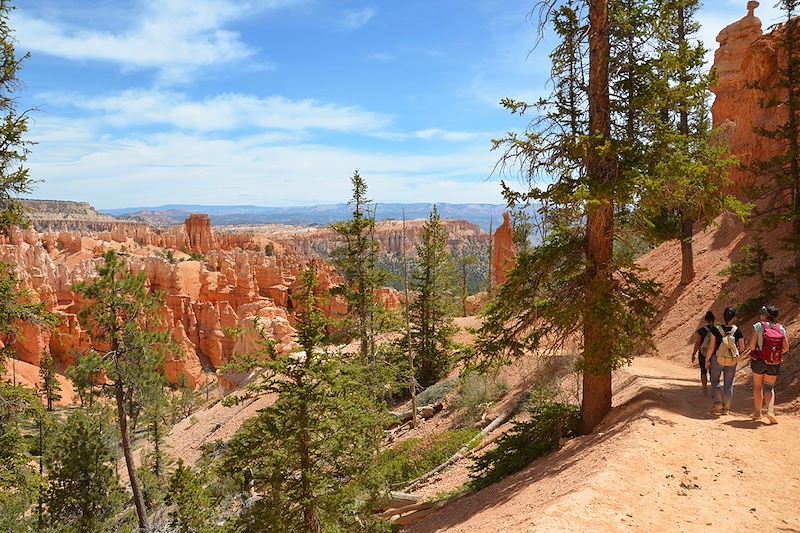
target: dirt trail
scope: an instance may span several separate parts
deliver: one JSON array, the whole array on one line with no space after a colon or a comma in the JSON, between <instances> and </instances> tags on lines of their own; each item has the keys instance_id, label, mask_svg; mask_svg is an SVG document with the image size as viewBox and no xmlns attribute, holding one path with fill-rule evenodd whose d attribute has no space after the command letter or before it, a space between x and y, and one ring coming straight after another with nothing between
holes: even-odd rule
<instances>
[{"instance_id":1,"label":"dirt trail","mask_svg":"<svg viewBox=\"0 0 800 533\"><path fill-rule=\"evenodd\" d=\"M695 369L658 359L640 358L630 367L614 376L618 384L615 399L620 403L594 434L569 441L558 453L537 462L525 470L481 492L462 499L404 531L416 533L453 532L480 532L503 533L541 531L688 531L800 531L800 417L777 409L779 425L765 426L748 420L753 405L749 388L737 384L731 414L718 417L710 413L711 402L701 394Z\"/></svg>"}]
</instances>

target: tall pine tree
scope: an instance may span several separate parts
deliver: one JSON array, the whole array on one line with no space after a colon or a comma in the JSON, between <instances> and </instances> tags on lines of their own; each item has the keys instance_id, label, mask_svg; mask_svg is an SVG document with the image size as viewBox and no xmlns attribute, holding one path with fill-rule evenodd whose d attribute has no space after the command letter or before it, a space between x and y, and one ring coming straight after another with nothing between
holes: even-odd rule
<instances>
[{"instance_id":1,"label":"tall pine tree","mask_svg":"<svg viewBox=\"0 0 800 533\"><path fill-rule=\"evenodd\" d=\"M143 393L151 389L153 380L163 366L163 349L168 341L167 335L158 332L157 299L148 293L146 272L142 271L135 275L130 270L125 258L112 249L103 254L104 263L97 268L98 276L92 282L82 282L72 287L74 291L92 302L79 313L79 319L95 343L105 343L110 349L106 355L110 363L121 443L128 473L140 531L150 531L143 494L134 463L130 440L129 419L143 404Z\"/></svg>"},{"instance_id":2,"label":"tall pine tree","mask_svg":"<svg viewBox=\"0 0 800 533\"><path fill-rule=\"evenodd\" d=\"M375 230L374 211L370 209L366 182L356 170L351 180L353 194L350 204L353 210L351 219L333 224L331 228L342 239L342 246L332 251L331 258L337 272L343 279L343 284L334 290L334 294L343 296L347 300L349 316L359 343L359 352L364 363L375 364L376 338L381 326L382 307L375 299L375 291L383 286L388 278L388 274L377 266L380 249L374 234Z\"/></svg>"},{"instance_id":3,"label":"tall pine tree","mask_svg":"<svg viewBox=\"0 0 800 533\"><path fill-rule=\"evenodd\" d=\"M247 396L231 399L234 403L252 395L277 394L276 401L243 426L232 439L223 463L224 472L249 472L242 481L251 481L260 498L244 511L239 524L244 530L280 533L320 533L324 531L348 531L365 530L369 514L363 495L368 491L359 484L370 464L376 445L374 427L378 426L377 409L370 399L369 390L363 379L366 367L361 363L353 365L341 357L322 350L327 321L318 304L315 293L316 271L313 263L302 275L297 318L298 341L303 349L301 353L275 355L268 345L266 357L248 358L241 363L246 367L262 369L263 375L249 387Z\"/></svg>"},{"instance_id":4,"label":"tall pine tree","mask_svg":"<svg viewBox=\"0 0 800 533\"><path fill-rule=\"evenodd\" d=\"M478 354L482 363L507 362L531 352L568 353L573 342L580 339L577 365L583 376L581 416L584 431L591 431L611 408L611 372L628 361L649 337L647 319L654 312L648 300L655 294L652 284L640 279L630 258L614 255L617 232L614 218L631 202L636 189L638 151L624 147L628 128L643 129L637 109L619 101L637 93L625 89L642 67L642 60L621 62L611 78L609 73L612 27L607 0L567 0L551 10L552 2L543 2L542 25L552 22L559 42L552 54L552 94L533 105L507 100L502 103L514 113L539 112L523 135L512 134L495 142L495 147L505 149L500 163L504 170L518 170L527 181L528 188L518 193L504 184L504 192L511 203L531 202L539 209L543 242L523 252L489 310L478 339ZM624 3L614 4L614 13L628 12ZM623 49L631 44L619 39L616 43ZM612 129L613 116L624 119ZM612 105L611 86L616 88Z\"/></svg>"},{"instance_id":5,"label":"tall pine tree","mask_svg":"<svg viewBox=\"0 0 800 533\"><path fill-rule=\"evenodd\" d=\"M456 296L454 289L457 285L456 276L447 246L447 231L443 226L435 204L423 229L421 241L416 250L417 259L412 272L410 287L414 292L410 306L411 332L411 342L417 374L417 380L422 387L428 387L443 378L450 369L452 363L453 337L455 330L453 319L453 313Z\"/></svg>"}]
</instances>

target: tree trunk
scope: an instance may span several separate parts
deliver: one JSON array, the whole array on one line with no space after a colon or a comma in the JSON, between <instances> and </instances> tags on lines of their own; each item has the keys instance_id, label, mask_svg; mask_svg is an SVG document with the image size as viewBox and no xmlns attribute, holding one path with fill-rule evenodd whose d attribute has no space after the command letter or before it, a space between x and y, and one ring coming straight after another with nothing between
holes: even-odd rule
<instances>
[{"instance_id":1,"label":"tree trunk","mask_svg":"<svg viewBox=\"0 0 800 533\"><path fill-rule=\"evenodd\" d=\"M591 195L596 202L591 204L587 210L586 240L588 297L587 306L589 310L584 317L584 363L583 394L581 411L583 431L589 433L611 409L610 344L614 341L605 333L607 317L599 311L609 301L612 289L611 282L612 254L614 229L613 210L614 171L615 159L611 156L601 154L598 148L611 138L608 64L610 50L607 0L590 0L589 5L589 86L588 90L589 124L592 139L586 159L587 175Z\"/></svg>"},{"instance_id":2,"label":"tree trunk","mask_svg":"<svg viewBox=\"0 0 800 533\"><path fill-rule=\"evenodd\" d=\"M137 514L139 529L140 533L147 533L150 531L143 497L135 468L129 436L125 406L125 397L122 377L117 359L118 355L115 350L113 354L116 372L115 386L115 395L119 428L120 428L121 441L135 506Z\"/></svg>"},{"instance_id":3,"label":"tree trunk","mask_svg":"<svg viewBox=\"0 0 800 533\"><path fill-rule=\"evenodd\" d=\"M694 280L695 272L693 262L693 247L692 243L693 233L693 221L686 216L682 216L681 223L681 252L682 260L680 285L688 285Z\"/></svg>"},{"instance_id":4,"label":"tree trunk","mask_svg":"<svg viewBox=\"0 0 800 533\"><path fill-rule=\"evenodd\" d=\"M301 429L300 438L300 462L301 488L303 499L303 519L305 530L310 533L322 533L322 528L318 511L314 502L314 491L311 482L312 468L310 444L310 436L307 431L308 423L308 413L305 403L300 408L298 423Z\"/></svg>"},{"instance_id":5,"label":"tree trunk","mask_svg":"<svg viewBox=\"0 0 800 533\"><path fill-rule=\"evenodd\" d=\"M582 430L586 433L590 432L602 421L605 416L611 409L612 402L611 385L611 375L608 373L601 375L593 375L584 371L583 378L583 400L581 414Z\"/></svg>"}]
</instances>

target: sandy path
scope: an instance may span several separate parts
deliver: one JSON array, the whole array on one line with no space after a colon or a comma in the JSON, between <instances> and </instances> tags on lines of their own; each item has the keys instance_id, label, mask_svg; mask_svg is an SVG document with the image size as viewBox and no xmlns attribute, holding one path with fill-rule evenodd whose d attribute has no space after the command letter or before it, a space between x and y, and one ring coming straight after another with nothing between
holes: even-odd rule
<instances>
[{"instance_id":1,"label":"sandy path","mask_svg":"<svg viewBox=\"0 0 800 533\"><path fill-rule=\"evenodd\" d=\"M709 413L710 402L700 394L694 370L664 360L641 358L616 379L629 382L617 396L622 402L594 434L570 441L562 450L480 493L461 499L406 531L415 533L454 532L482 532L503 533L541 531L800 531L800 418L778 410L778 426L759 425L747 419L751 409L750 392L739 386L730 415L715 417Z\"/></svg>"}]
</instances>

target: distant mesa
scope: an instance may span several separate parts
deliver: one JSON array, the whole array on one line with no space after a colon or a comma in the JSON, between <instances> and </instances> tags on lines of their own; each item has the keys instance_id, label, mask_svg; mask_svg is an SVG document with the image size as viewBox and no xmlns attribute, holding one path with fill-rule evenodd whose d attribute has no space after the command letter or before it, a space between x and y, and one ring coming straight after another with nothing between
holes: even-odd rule
<instances>
[{"instance_id":1,"label":"distant mesa","mask_svg":"<svg viewBox=\"0 0 800 533\"><path fill-rule=\"evenodd\" d=\"M214 226L281 224L299 226L326 226L341 220L345 220L351 216L351 207L345 203L309 206L291 207L270 207L250 205L207 205L173 204L154 207L140 207L99 210L104 214L116 217L117 219L162 226L180 225L193 213L206 213ZM492 225L496 226L507 206L500 204L462 204L436 203L442 219L464 220L476 225L486 232ZM427 219L434 203L376 203L375 208L376 221L393 220Z\"/></svg>"},{"instance_id":2,"label":"distant mesa","mask_svg":"<svg viewBox=\"0 0 800 533\"><path fill-rule=\"evenodd\" d=\"M61 200L23 199L21 202L34 229L38 231L110 231L113 226L126 223L108 215L100 213L88 203Z\"/></svg>"}]
</instances>

